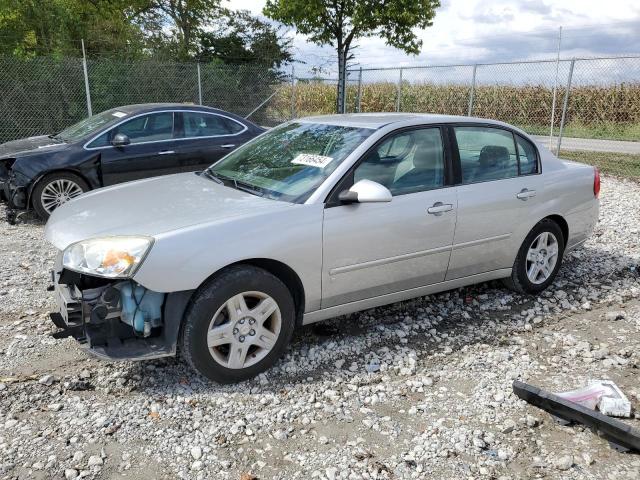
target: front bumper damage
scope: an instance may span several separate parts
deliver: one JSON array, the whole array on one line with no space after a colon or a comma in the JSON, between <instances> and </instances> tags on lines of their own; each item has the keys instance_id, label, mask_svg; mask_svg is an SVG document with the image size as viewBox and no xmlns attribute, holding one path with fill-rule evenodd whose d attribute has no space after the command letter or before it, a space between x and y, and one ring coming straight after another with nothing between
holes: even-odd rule
<instances>
[{"instance_id":1,"label":"front bumper damage","mask_svg":"<svg viewBox=\"0 0 640 480\"><path fill-rule=\"evenodd\" d=\"M185 309L193 291L185 291L166 294L151 291L130 280L112 280L93 277L63 269L52 271L53 284L47 289L53 292L59 309L49 314L52 321L61 330L53 335L59 338L72 336L91 353L103 359L122 360L140 360L157 358L175 355L180 326Z\"/></svg>"},{"instance_id":2,"label":"front bumper damage","mask_svg":"<svg viewBox=\"0 0 640 480\"><path fill-rule=\"evenodd\" d=\"M0 180L0 187L2 190L2 197L7 203L6 216L7 214L7 220L10 224L14 224L19 215L28 209L29 181L12 171L6 178Z\"/></svg>"}]
</instances>

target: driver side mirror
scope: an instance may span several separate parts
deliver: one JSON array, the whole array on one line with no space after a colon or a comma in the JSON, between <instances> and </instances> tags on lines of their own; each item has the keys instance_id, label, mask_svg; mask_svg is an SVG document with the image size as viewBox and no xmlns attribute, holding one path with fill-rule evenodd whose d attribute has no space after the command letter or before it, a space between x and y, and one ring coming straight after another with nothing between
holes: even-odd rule
<instances>
[{"instance_id":1,"label":"driver side mirror","mask_svg":"<svg viewBox=\"0 0 640 480\"><path fill-rule=\"evenodd\" d=\"M130 144L130 140L128 136L125 134L121 133L117 133L113 138L111 142L112 145L116 147L121 147Z\"/></svg>"},{"instance_id":2,"label":"driver side mirror","mask_svg":"<svg viewBox=\"0 0 640 480\"><path fill-rule=\"evenodd\" d=\"M390 202L392 199L392 194L387 188L380 184L370 180L364 179L355 183L350 189L340 192L338 198L341 202L346 204L353 203L373 203Z\"/></svg>"}]
</instances>

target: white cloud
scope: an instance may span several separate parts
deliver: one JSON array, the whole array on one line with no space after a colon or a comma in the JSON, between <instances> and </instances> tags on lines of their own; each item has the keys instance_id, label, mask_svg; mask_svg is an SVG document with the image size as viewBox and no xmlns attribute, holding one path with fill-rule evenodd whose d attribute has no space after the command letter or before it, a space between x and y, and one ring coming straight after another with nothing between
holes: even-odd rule
<instances>
[{"instance_id":1,"label":"white cloud","mask_svg":"<svg viewBox=\"0 0 640 480\"><path fill-rule=\"evenodd\" d=\"M605 1L585 0L442 0L442 5L438 10L432 27L416 32L423 41L423 51L417 56L406 55L388 45L380 38L360 39L354 52L356 64L366 67L452 64L554 58L557 44L558 26L563 26L563 57L640 53L640 3L636 0L609 0ZM307 66L296 67L299 71L318 64L334 72L334 51L329 47L321 47L308 43L305 37L293 32L296 57L305 61ZM264 5L264 0L228 0L229 7L236 9L247 9L259 16Z\"/></svg>"}]
</instances>

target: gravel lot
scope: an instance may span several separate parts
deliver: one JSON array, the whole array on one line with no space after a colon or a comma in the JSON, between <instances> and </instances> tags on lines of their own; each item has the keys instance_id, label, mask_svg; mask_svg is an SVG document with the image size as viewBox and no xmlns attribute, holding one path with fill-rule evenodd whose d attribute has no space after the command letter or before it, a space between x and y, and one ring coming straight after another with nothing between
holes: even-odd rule
<instances>
[{"instance_id":1,"label":"gravel lot","mask_svg":"<svg viewBox=\"0 0 640 480\"><path fill-rule=\"evenodd\" d=\"M614 379L637 408L640 403L640 239L640 185L604 177L600 223L593 238L582 249L569 255L552 289L537 298L514 295L496 282L423 298L344 317L297 332L285 358L261 378L240 385L222 386L206 383L174 359L143 363L109 363L90 358L72 339L54 340L47 314L53 303L46 289L54 251L42 240L42 225L32 220L14 227L0 223L0 477L34 479L67 478L199 478L264 479L509 478L640 479L640 455L615 453L605 442L579 426L562 427L552 422L549 415L517 399L511 391L512 379L521 379L557 392L584 385L590 379ZM628 423L640 429L640 413Z\"/></svg>"}]
</instances>

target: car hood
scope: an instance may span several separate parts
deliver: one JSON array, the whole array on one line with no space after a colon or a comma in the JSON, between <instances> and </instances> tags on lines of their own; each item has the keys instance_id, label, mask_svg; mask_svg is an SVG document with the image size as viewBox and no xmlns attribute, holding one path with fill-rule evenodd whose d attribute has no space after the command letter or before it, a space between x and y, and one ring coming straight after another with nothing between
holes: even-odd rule
<instances>
[{"instance_id":1,"label":"car hood","mask_svg":"<svg viewBox=\"0 0 640 480\"><path fill-rule=\"evenodd\" d=\"M44 151L57 150L66 148L68 144L54 140L46 136L37 136L11 141L0 145L0 159L23 157L31 155L43 153Z\"/></svg>"},{"instance_id":2,"label":"car hood","mask_svg":"<svg viewBox=\"0 0 640 480\"><path fill-rule=\"evenodd\" d=\"M45 235L48 241L61 250L75 242L94 237L124 235L141 235L153 237L163 233L200 224L207 224L225 221L233 218L253 216L288 208L294 204L263 198L222 185L193 173L184 173L125 183L92 191L69 202L54 211L46 224Z\"/></svg>"}]
</instances>

